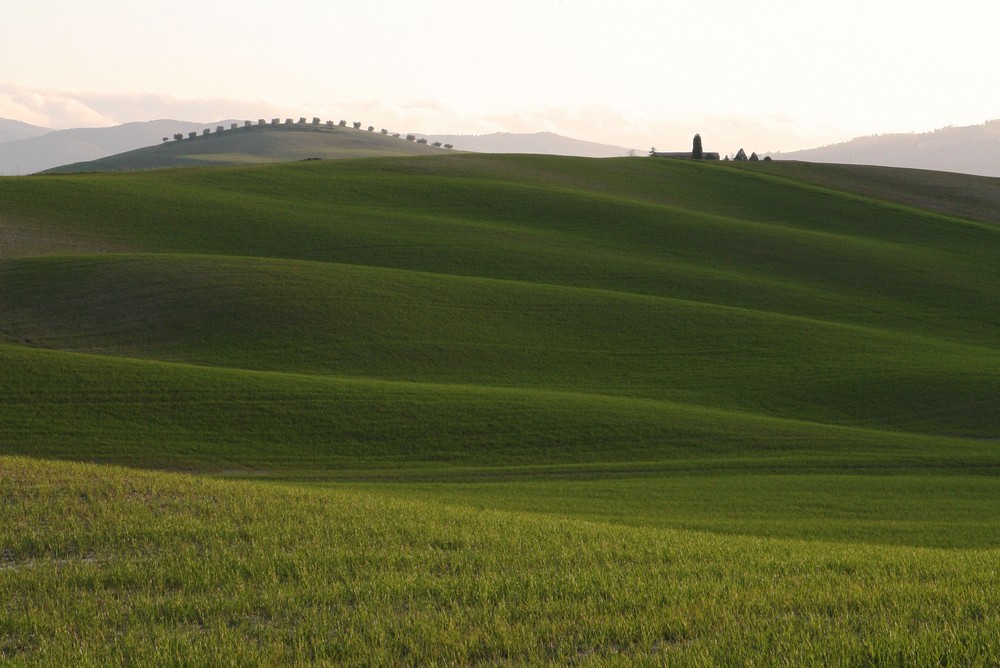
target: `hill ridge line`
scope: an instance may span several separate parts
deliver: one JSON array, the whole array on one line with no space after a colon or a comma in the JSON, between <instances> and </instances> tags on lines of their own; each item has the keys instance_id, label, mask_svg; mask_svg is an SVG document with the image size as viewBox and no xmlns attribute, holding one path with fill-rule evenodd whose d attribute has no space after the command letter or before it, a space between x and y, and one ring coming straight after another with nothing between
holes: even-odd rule
<instances>
[{"instance_id":1,"label":"hill ridge line","mask_svg":"<svg viewBox=\"0 0 1000 668\"><path fill-rule=\"evenodd\" d=\"M793 184L810 191L832 194L865 203L874 203L904 212L971 226L988 230L995 233L1000 223L964 216L957 213L948 213L906 202L811 182L801 177L791 176L770 171L745 170L745 173L750 174L754 177L784 185ZM974 177L978 178L992 178L1000 183L1000 177ZM907 168L892 168L896 169L909 169Z\"/></svg>"},{"instance_id":2,"label":"hill ridge line","mask_svg":"<svg viewBox=\"0 0 1000 668\"><path fill-rule=\"evenodd\" d=\"M130 366L150 366L178 370L197 370L233 376L250 376L263 379L274 378L292 379L314 385L382 386L392 388L430 389L448 393L471 393L528 398L532 396L572 399L590 403L617 403L651 407L667 407L681 411L714 415L734 416L749 422L762 422L837 430L846 433L875 435L884 434L937 442L974 443L995 441L994 437L976 437L824 422L724 407L666 399L568 390L545 387L526 387L469 383L449 383L380 378L361 376L280 371L200 364L188 362L40 348L9 343L0 342L0 356L5 353L77 358L102 363L122 364ZM92 405L113 404L118 402L96 400L80 397L79 402ZM172 396L163 403L178 403L177 396ZM308 394L307 387L296 395ZM33 399L32 405L46 405ZM191 401L203 402L204 398L200 397ZM269 398L261 402L273 402L274 398Z\"/></svg>"},{"instance_id":3,"label":"hill ridge line","mask_svg":"<svg viewBox=\"0 0 1000 668\"><path fill-rule=\"evenodd\" d=\"M893 248L931 247L918 244L821 229L811 229L775 220L760 220L747 217L710 212L681 204L658 201L636 194L613 194L595 191L585 185L535 184L508 178L489 178L481 176L466 176L414 174L407 176L432 180L436 183L479 184L487 185L500 182L513 189L526 192L558 194L591 201L669 212L716 223L736 223L763 230L780 230L810 238L833 239L854 243L871 243ZM997 223L942 212L894 200L816 184L800 178L752 170L740 170L741 175L777 184L792 185L804 191L833 196L857 203L877 206L942 222L967 226L993 234L1000 234ZM427 212L419 208L406 210L406 218L422 219L509 231L529 230L535 234L557 237L573 236L567 232L496 221L489 218L471 218ZM184 183L185 187L203 192L222 191L268 201L302 201L302 199L248 192L237 188L222 188L215 185ZM399 208L366 204L328 204L323 202L324 206L345 211L381 212L399 217ZM393 162L447 159L452 156L387 156L355 159L351 161ZM226 170L261 169L276 166L265 164L219 167ZM716 166L693 165L697 169L720 169ZM278 166L298 166L299 163L283 163ZM322 202L311 198L308 202Z\"/></svg>"},{"instance_id":4,"label":"hill ridge line","mask_svg":"<svg viewBox=\"0 0 1000 668\"><path fill-rule=\"evenodd\" d=\"M791 322L805 323L878 336L943 345L978 351L991 351L983 345L889 328L882 328L762 309L646 293L632 292L596 287L461 274L444 273L394 267L293 258L280 258L264 256L223 255L180 253L92 253L87 254L36 256L21 258L0 259L0 264L41 264L49 261L94 262L121 260L139 261L145 259L168 260L172 259L193 260L226 260L234 262L253 262L279 265L299 265L359 270L372 273L380 272L401 275L415 275L459 282L476 282L488 284L523 286L538 290L574 292L580 294L605 295L642 301L680 305L743 314L749 314ZM783 285L782 281L767 281Z\"/></svg>"}]
</instances>

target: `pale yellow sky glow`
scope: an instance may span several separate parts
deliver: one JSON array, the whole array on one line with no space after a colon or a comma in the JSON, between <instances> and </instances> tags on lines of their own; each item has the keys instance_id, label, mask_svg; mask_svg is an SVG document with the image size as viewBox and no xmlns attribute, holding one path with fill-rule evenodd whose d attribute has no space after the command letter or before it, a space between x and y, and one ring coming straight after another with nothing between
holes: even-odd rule
<instances>
[{"instance_id":1,"label":"pale yellow sky glow","mask_svg":"<svg viewBox=\"0 0 1000 668\"><path fill-rule=\"evenodd\" d=\"M706 149L733 152L740 146L759 151L788 151L875 133L924 131L948 125L969 125L1000 117L1000 91L994 73L1000 64L995 32L1000 23L1000 5L997 1L808 3L797 1L606 2L541 0L476 3L461 1L272 2L240 1L0 0L3 18L0 35L0 116L53 127L92 126L165 117L197 121L278 115L355 119L401 130L434 133L527 132L545 130L628 147L685 148L695 130L705 137Z\"/></svg>"}]
</instances>

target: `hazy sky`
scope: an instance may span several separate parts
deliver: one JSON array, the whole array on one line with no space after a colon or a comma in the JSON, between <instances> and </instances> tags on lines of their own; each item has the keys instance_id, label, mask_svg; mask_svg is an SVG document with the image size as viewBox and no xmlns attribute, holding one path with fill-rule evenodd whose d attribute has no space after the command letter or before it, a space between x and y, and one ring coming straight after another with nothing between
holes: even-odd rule
<instances>
[{"instance_id":1,"label":"hazy sky","mask_svg":"<svg viewBox=\"0 0 1000 668\"><path fill-rule=\"evenodd\" d=\"M302 0L295 2L248 0L0 0L0 116L52 127L99 126L160 117L199 121L279 115L355 120L381 127L432 134L551 130L580 138L638 148L687 149L694 131L702 134L706 150L788 151L875 133L925 131L948 125L969 125L1000 117L999 53L1000 1L792 0L617 0L507 0L499 3L464 0Z\"/></svg>"}]
</instances>

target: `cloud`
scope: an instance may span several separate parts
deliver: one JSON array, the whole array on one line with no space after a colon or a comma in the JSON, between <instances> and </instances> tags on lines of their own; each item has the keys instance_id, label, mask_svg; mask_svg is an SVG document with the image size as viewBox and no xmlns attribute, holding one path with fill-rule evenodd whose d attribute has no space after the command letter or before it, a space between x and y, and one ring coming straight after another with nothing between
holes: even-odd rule
<instances>
[{"instance_id":1,"label":"cloud","mask_svg":"<svg viewBox=\"0 0 1000 668\"><path fill-rule=\"evenodd\" d=\"M608 104L593 104L577 107L524 108L501 111L480 109L474 106L426 99L403 103L374 99L347 101L298 102L229 98L192 99L150 92L116 93L61 90L10 81L0 83L0 116L50 128L100 127L165 118L204 123L233 119L316 116L326 120L357 122L393 131L429 134L488 134L496 132L532 132L549 131L571 137L646 151L652 145L661 150L688 150L693 135L700 132L707 150L733 154L740 148L760 153L810 148L853 138L841 129L807 126L787 115L687 114L665 111L660 116L642 114Z\"/></svg>"},{"instance_id":2,"label":"cloud","mask_svg":"<svg viewBox=\"0 0 1000 668\"><path fill-rule=\"evenodd\" d=\"M694 133L702 134L706 149L724 154L735 154L740 147L759 153L796 150L852 138L841 129L819 126L808 126L787 115L699 114L665 113L661 116L645 115L603 104L592 104L574 108L550 107L542 109L525 109L499 114L478 114L460 115L448 112L438 119L428 108L412 120L428 122L428 126L417 125L418 131L439 134L485 134L493 132L536 132L547 131L580 139L645 151L654 145L661 150L689 150ZM399 114L404 115L411 110L405 107ZM447 109L434 108L433 112L446 112Z\"/></svg>"},{"instance_id":3,"label":"cloud","mask_svg":"<svg viewBox=\"0 0 1000 668\"><path fill-rule=\"evenodd\" d=\"M105 127L130 122L167 118L209 123L220 119L280 115L282 105L265 100L225 99L190 99L155 93L107 93L84 91L60 90L16 82L0 82L0 116L55 129L83 127Z\"/></svg>"},{"instance_id":4,"label":"cloud","mask_svg":"<svg viewBox=\"0 0 1000 668\"><path fill-rule=\"evenodd\" d=\"M9 118L44 127L57 128L114 125L114 119L103 114L75 96L67 93L25 86L9 82L0 82L0 117Z\"/></svg>"},{"instance_id":5,"label":"cloud","mask_svg":"<svg viewBox=\"0 0 1000 668\"><path fill-rule=\"evenodd\" d=\"M843 129L806 125L785 114L756 115L742 114L693 114L665 113L661 116L652 116L621 109L607 104L592 104L573 108L569 107L526 108L502 113L489 113L476 109L426 101L403 105L370 101L351 105L361 115L356 119L382 127L428 134L488 134L496 132L517 132L530 133L546 131L580 139L645 151L654 145L663 150L689 150L694 133L701 133L707 150L734 155L740 147L760 153L808 148L852 138Z\"/></svg>"},{"instance_id":6,"label":"cloud","mask_svg":"<svg viewBox=\"0 0 1000 668\"><path fill-rule=\"evenodd\" d=\"M335 120L342 118L348 121L359 120L365 125L373 125L378 128L385 128L395 132L410 132L426 134L449 134L458 133L469 134L494 132L503 129L471 107L466 107L430 100L419 100L404 104L370 99L338 104L336 110L332 104L314 104L306 108L318 108L320 116L325 113Z\"/></svg>"}]
</instances>

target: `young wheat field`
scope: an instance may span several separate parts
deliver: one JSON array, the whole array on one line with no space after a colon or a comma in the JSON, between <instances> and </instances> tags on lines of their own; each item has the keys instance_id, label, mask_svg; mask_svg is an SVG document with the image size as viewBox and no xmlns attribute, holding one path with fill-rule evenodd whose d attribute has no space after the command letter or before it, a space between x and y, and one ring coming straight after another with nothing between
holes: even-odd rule
<instances>
[{"instance_id":1,"label":"young wheat field","mask_svg":"<svg viewBox=\"0 0 1000 668\"><path fill-rule=\"evenodd\" d=\"M1000 665L1000 361L1000 184L994 179L835 166L449 154L119 173L0 178L0 600L0 664L21 665Z\"/></svg>"}]
</instances>

